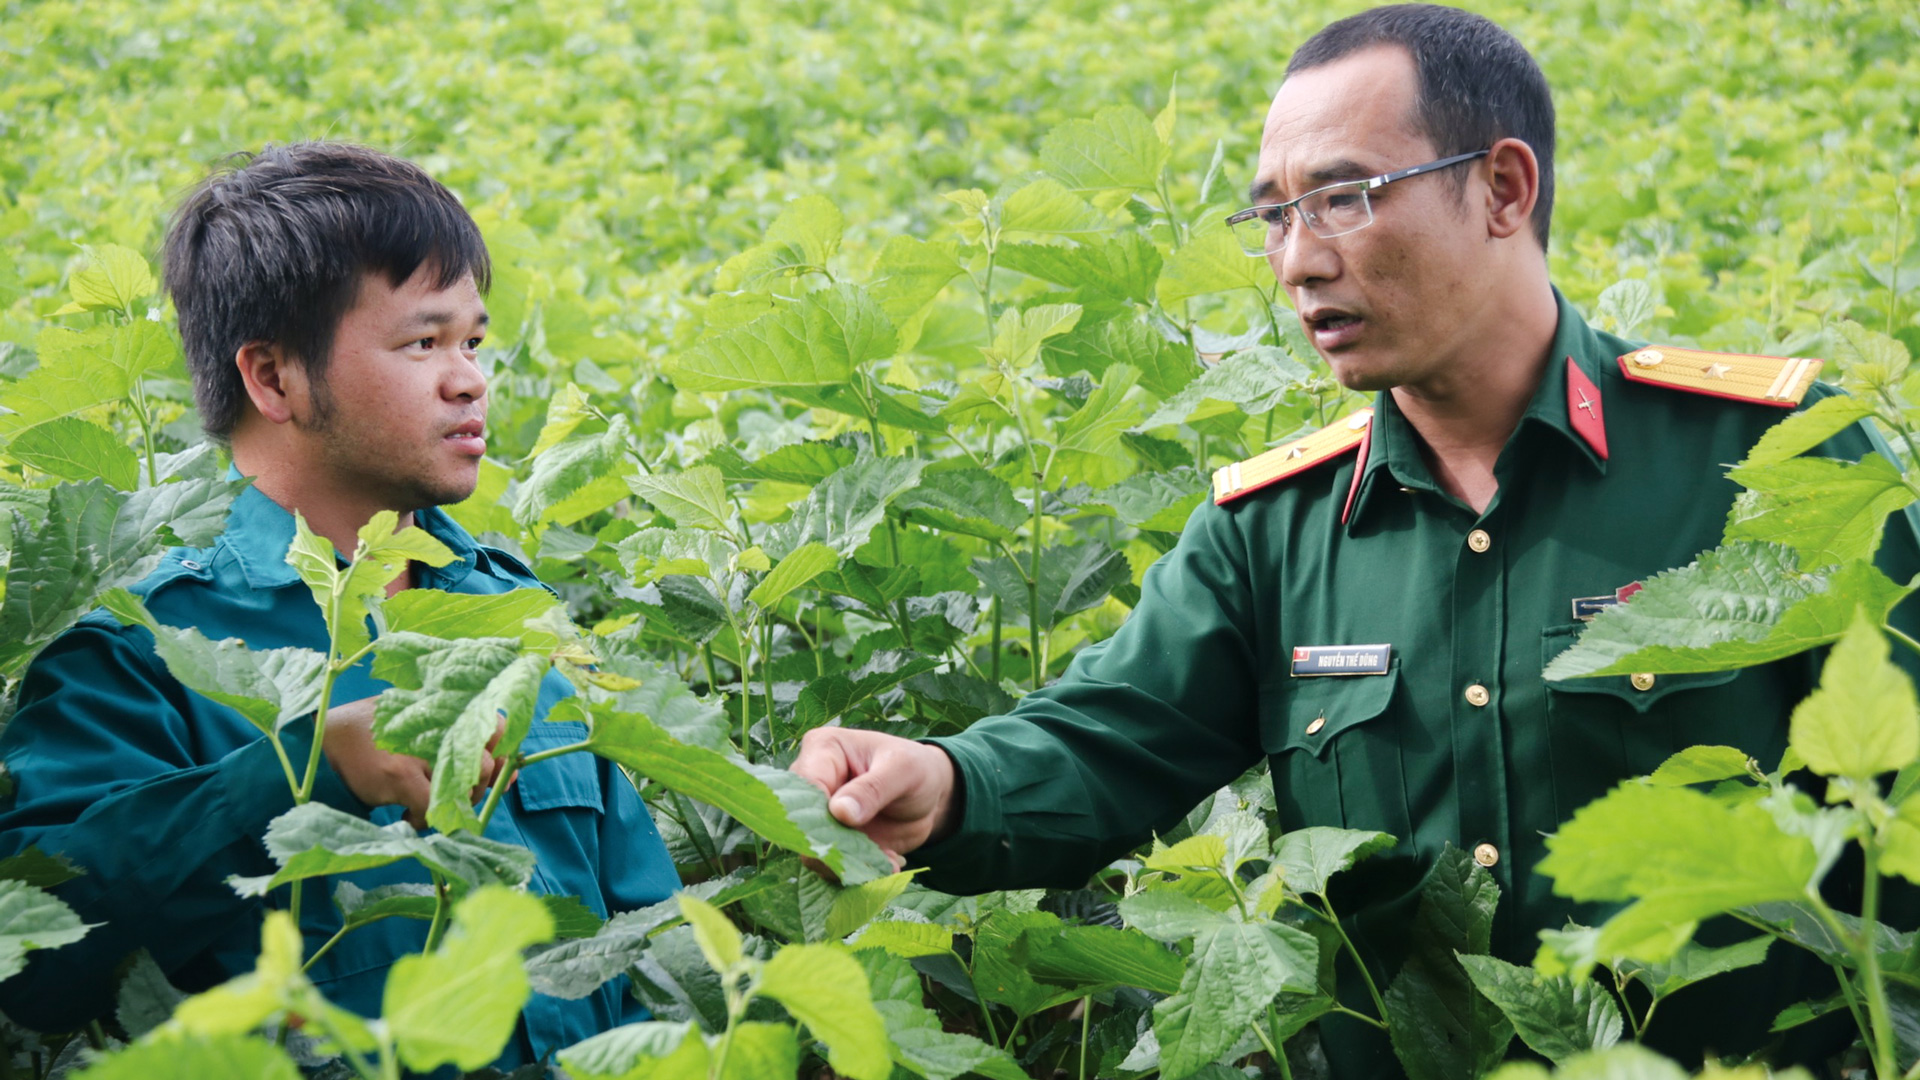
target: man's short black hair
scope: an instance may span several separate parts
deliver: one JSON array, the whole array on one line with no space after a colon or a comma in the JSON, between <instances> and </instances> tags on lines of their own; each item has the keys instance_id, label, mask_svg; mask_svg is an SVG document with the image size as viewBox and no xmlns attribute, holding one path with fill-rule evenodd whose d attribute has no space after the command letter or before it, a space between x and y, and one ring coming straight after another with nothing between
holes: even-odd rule
<instances>
[{"instance_id":1,"label":"man's short black hair","mask_svg":"<svg viewBox=\"0 0 1920 1080\"><path fill-rule=\"evenodd\" d=\"M1288 63L1286 75L1333 62L1364 49L1384 45L1401 47L1410 54L1416 67L1419 95L1413 119L1442 157L1484 149L1500 138L1515 137L1532 147L1540 167L1540 193L1530 220L1543 251L1547 248L1554 190L1555 111L1545 77L1531 55L1511 34L1482 16L1455 8L1426 4L1400 4L1372 9L1329 24L1297 50Z\"/></svg>"},{"instance_id":2,"label":"man's short black hair","mask_svg":"<svg viewBox=\"0 0 1920 1080\"><path fill-rule=\"evenodd\" d=\"M203 427L211 439L227 442L248 400L234 357L249 342L268 342L280 346L322 387L334 335L367 274L380 274L396 289L424 265L442 290L471 274L482 294L490 285L490 261L479 229L455 196L414 164L365 147L344 143L304 142L235 155L189 194L166 235L162 259L165 285L173 298Z\"/></svg>"}]
</instances>

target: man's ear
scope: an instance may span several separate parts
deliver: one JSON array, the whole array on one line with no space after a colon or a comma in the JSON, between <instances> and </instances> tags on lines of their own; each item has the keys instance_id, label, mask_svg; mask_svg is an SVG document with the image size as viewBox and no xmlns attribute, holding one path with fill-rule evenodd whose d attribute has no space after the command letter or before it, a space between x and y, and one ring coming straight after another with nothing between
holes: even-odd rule
<instances>
[{"instance_id":1,"label":"man's ear","mask_svg":"<svg viewBox=\"0 0 1920 1080\"><path fill-rule=\"evenodd\" d=\"M292 359L283 347L263 340L243 344L236 354L235 363L250 400L262 417L275 424L283 424L307 412L309 386L303 367Z\"/></svg>"},{"instance_id":2,"label":"man's ear","mask_svg":"<svg viewBox=\"0 0 1920 1080\"><path fill-rule=\"evenodd\" d=\"M1489 234L1496 239L1504 239L1524 230L1530 233L1532 212L1540 194L1540 176L1538 160L1529 144L1514 138L1505 138L1493 143L1486 164L1488 184L1487 205Z\"/></svg>"}]
</instances>

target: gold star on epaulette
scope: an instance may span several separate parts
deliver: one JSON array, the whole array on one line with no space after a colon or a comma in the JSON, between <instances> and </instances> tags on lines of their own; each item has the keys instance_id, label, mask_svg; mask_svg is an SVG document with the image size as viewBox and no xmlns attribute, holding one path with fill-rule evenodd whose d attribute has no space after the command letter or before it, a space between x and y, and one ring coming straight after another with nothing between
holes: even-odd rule
<instances>
[{"instance_id":1,"label":"gold star on epaulette","mask_svg":"<svg viewBox=\"0 0 1920 1080\"><path fill-rule=\"evenodd\" d=\"M1274 448L1252 458L1217 469L1213 475L1214 502L1220 505L1350 452L1359 446L1366 436L1373 414L1372 408L1362 408L1340 421L1302 438Z\"/></svg>"},{"instance_id":2,"label":"gold star on epaulette","mask_svg":"<svg viewBox=\"0 0 1920 1080\"><path fill-rule=\"evenodd\" d=\"M1709 352L1662 345L1643 348L1619 357L1621 372L1632 381L1661 385L1688 392L1786 408L1798 405L1810 388L1824 362L1818 359L1788 358Z\"/></svg>"}]
</instances>

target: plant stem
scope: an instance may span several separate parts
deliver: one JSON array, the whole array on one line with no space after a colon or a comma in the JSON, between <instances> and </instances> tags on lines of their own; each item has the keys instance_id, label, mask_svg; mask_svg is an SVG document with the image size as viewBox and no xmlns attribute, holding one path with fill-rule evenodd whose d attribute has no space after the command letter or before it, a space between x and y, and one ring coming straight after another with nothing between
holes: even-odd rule
<instances>
[{"instance_id":1,"label":"plant stem","mask_svg":"<svg viewBox=\"0 0 1920 1080\"><path fill-rule=\"evenodd\" d=\"M1268 1031L1264 1030L1262 1024L1252 1021L1249 1026L1271 1058L1277 1061L1284 1060L1280 1050L1273 1041ZM1269 1005L1266 1017L1270 1023L1272 1019L1271 1005Z\"/></svg>"},{"instance_id":2,"label":"plant stem","mask_svg":"<svg viewBox=\"0 0 1920 1080\"><path fill-rule=\"evenodd\" d=\"M591 749L591 744L590 740L554 747L516 758L516 769L521 769L538 762L569 753Z\"/></svg>"},{"instance_id":3,"label":"plant stem","mask_svg":"<svg viewBox=\"0 0 1920 1080\"><path fill-rule=\"evenodd\" d=\"M710 640L701 646L701 652L704 660L708 683L708 694L718 694L718 681L717 672Z\"/></svg>"},{"instance_id":4,"label":"plant stem","mask_svg":"<svg viewBox=\"0 0 1920 1080\"><path fill-rule=\"evenodd\" d=\"M1087 1080L1087 1070L1086 1063L1088 1044L1090 1040L1090 1019L1093 1006L1093 1000L1090 994L1082 999L1082 1022L1079 1052L1078 1080Z\"/></svg>"},{"instance_id":5,"label":"plant stem","mask_svg":"<svg viewBox=\"0 0 1920 1080\"><path fill-rule=\"evenodd\" d=\"M996 594L992 601L991 632L991 648L989 666L989 682L996 686L1000 684L1001 656L1003 629L1003 606Z\"/></svg>"},{"instance_id":6,"label":"plant stem","mask_svg":"<svg viewBox=\"0 0 1920 1080\"><path fill-rule=\"evenodd\" d=\"M146 464L149 487L158 484L157 468L153 445L150 410L147 404L143 387L136 379L132 391L132 400L136 417L141 428L143 450Z\"/></svg>"},{"instance_id":7,"label":"plant stem","mask_svg":"<svg viewBox=\"0 0 1920 1080\"><path fill-rule=\"evenodd\" d=\"M1626 1019L1631 1029L1633 1041L1638 1042L1642 1040L1642 1024L1634 1014L1626 996L1624 988L1627 980L1622 980L1616 971L1615 975L1613 991L1619 1010Z\"/></svg>"},{"instance_id":8,"label":"plant stem","mask_svg":"<svg viewBox=\"0 0 1920 1080\"><path fill-rule=\"evenodd\" d=\"M1039 611L1038 594L1043 524L1044 473L1036 468L1031 527L1031 564L1027 583L1030 648L1032 665L1031 688L1036 691L1043 685L1046 663L1042 651L1042 618Z\"/></svg>"},{"instance_id":9,"label":"plant stem","mask_svg":"<svg viewBox=\"0 0 1920 1080\"><path fill-rule=\"evenodd\" d=\"M1920 642L1890 624L1883 625L1883 630L1900 643L1915 652L1920 654Z\"/></svg>"},{"instance_id":10,"label":"plant stem","mask_svg":"<svg viewBox=\"0 0 1920 1080\"><path fill-rule=\"evenodd\" d=\"M524 765L524 760L516 753L501 770L497 772L479 816L480 825L483 833L497 807L502 795L519 769Z\"/></svg>"},{"instance_id":11,"label":"plant stem","mask_svg":"<svg viewBox=\"0 0 1920 1080\"><path fill-rule=\"evenodd\" d=\"M1388 1025L1385 1021L1371 1017L1343 1005L1336 1004L1332 1011L1349 1016L1357 1020L1368 1024L1382 1031L1389 1030Z\"/></svg>"},{"instance_id":12,"label":"plant stem","mask_svg":"<svg viewBox=\"0 0 1920 1080\"><path fill-rule=\"evenodd\" d=\"M996 254L995 245L990 238L987 247L987 261L983 283L980 288L981 301L986 323L987 341L991 343L995 330L995 319L991 297Z\"/></svg>"},{"instance_id":13,"label":"plant stem","mask_svg":"<svg viewBox=\"0 0 1920 1080\"><path fill-rule=\"evenodd\" d=\"M1877 914L1880 886L1878 870L1879 846L1876 839L1870 837L1862 846L1865 864L1861 910L1861 934L1855 950L1866 989L1872 1030L1870 1044L1874 1050L1876 1074L1881 1077L1892 1077L1898 1072L1894 1053L1892 1021L1886 995L1885 983L1880 971L1877 936Z\"/></svg>"},{"instance_id":14,"label":"plant stem","mask_svg":"<svg viewBox=\"0 0 1920 1080\"><path fill-rule=\"evenodd\" d=\"M1905 200L1900 197L1902 193L1897 184L1894 197L1895 213L1893 225L1894 246L1893 255L1889 270L1888 291L1887 336L1892 337L1895 329L1898 300L1898 289L1901 266Z\"/></svg>"},{"instance_id":15,"label":"plant stem","mask_svg":"<svg viewBox=\"0 0 1920 1080\"><path fill-rule=\"evenodd\" d=\"M762 657L760 666L765 697L765 712L770 742L777 744L779 738L777 733L770 657L772 648L773 628L771 619L763 617L762 628Z\"/></svg>"},{"instance_id":16,"label":"plant stem","mask_svg":"<svg viewBox=\"0 0 1920 1080\"><path fill-rule=\"evenodd\" d=\"M1342 925L1330 902L1323 895L1320 899L1321 913L1326 917L1341 939L1344 950L1350 955L1355 965L1359 970L1371 998L1380 1017L1384 1018L1387 1014L1383 998L1364 960Z\"/></svg>"},{"instance_id":17,"label":"plant stem","mask_svg":"<svg viewBox=\"0 0 1920 1080\"><path fill-rule=\"evenodd\" d=\"M446 879L437 871L432 873L435 890L436 903L434 915L430 925L424 951L429 954L437 950L449 919L451 907L451 893Z\"/></svg>"},{"instance_id":18,"label":"plant stem","mask_svg":"<svg viewBox=\"0 0 1920 1080\"><path fill-rule=\"evenodd\" d=\"M1173 250L1177 252L1183 245L1182 229L1176 217L1172 201L1166 185L1166 172L1164 168L1156 179L1156 193L1161 200L1163 212L1167 215Z\"/></svg>"}]
</instances>

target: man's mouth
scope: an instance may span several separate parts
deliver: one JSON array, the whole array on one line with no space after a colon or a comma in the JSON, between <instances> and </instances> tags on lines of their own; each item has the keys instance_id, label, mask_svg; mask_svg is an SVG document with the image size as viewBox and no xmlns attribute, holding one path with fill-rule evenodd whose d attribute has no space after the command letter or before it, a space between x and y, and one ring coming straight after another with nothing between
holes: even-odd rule
<instances>
[{"instance_id":1,"label":"man's mouth","mask_svg":"<svg viewBox=\"0 0 1920 1080\"><path fill-rule=\"evenodd\" d=\"M442 438L453 444L463 452L472 454L477 457L484 454L486 446L484 421L474 420L459 425Z\"/></svg>"},{"instance_id":2,"label":"man's mouth","mask_svg":"<svg viewBox=\"0 0 1920 1080\"><path fill-rule=\"evenodd\" d=\"M1309 336L1318 347L1324 350L1335 349L1353 343L1364 323L1364 319L1356 314L1339 309L1326 307L1301 312L1301 321Z\"/></svg>"}]
</instances>

